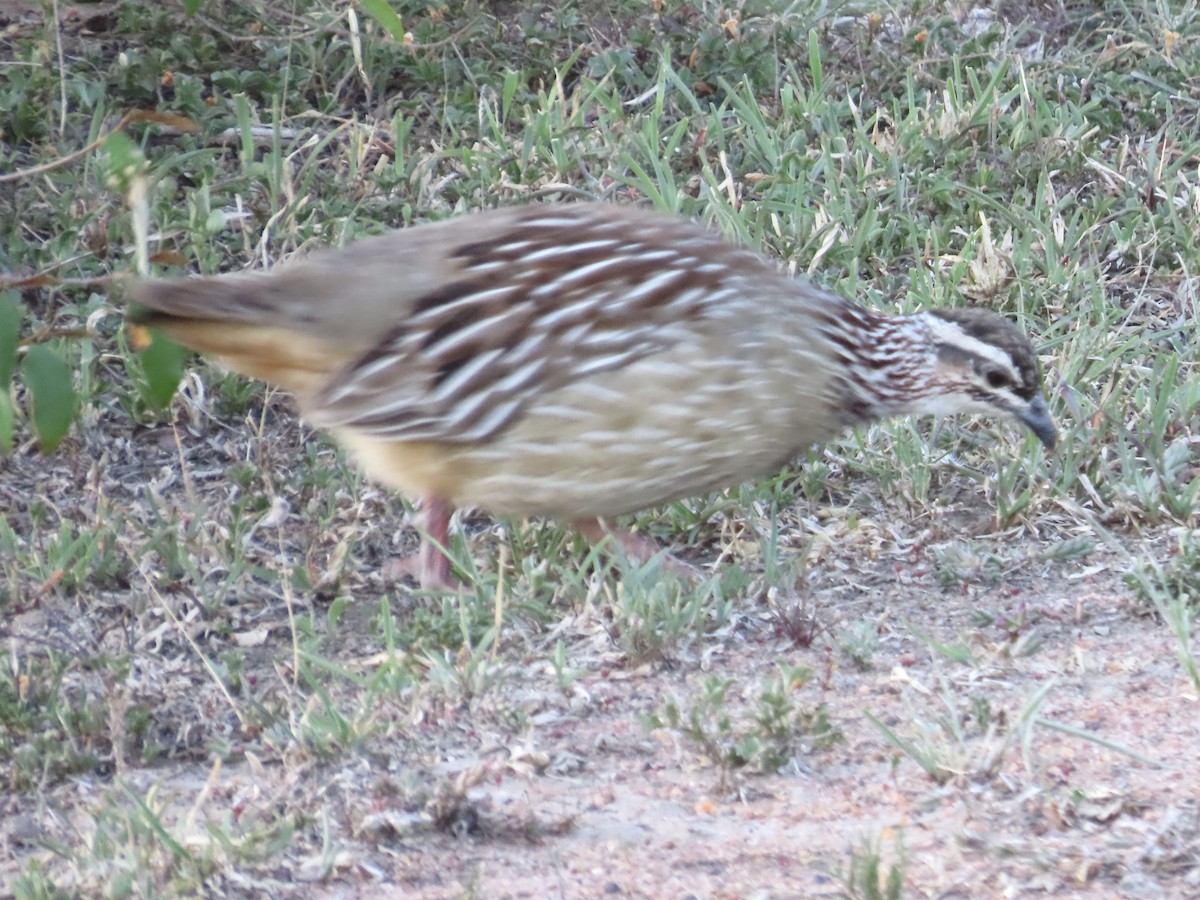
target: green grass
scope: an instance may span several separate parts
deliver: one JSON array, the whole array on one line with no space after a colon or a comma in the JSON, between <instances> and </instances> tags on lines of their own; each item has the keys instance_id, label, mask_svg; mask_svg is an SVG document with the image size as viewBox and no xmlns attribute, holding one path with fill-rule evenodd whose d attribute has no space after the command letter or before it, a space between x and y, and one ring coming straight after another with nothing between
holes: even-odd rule
<instances>
[{"instance_id":1,"label":"green grass","mask_svg":"<svg viewBox=\"0 0 1200 900\"><path fill-rule=\"evenodd\" d=\"M801 706L795 696L813 678L809 669L779 664L777 672L758 686L756 695L745 699L749 708L741 717L733 712L737 699L729 694L735 686L735 680L712 677L703 678L693 699L684 701L677 697L669 697L659 710L647 716L648 728L671 731L693 745L720 773L721 784L727 788L732 771L775 772L794 762L802 753L834 746L844 739L829 719L829 713L825 705Z\"/></svg>"},{"instance_id":2,"label":"green grass","mask_svg":"<svg viewBox=\"0 0 1200 900\"><path fill-rule=\"evenodd\" d=\"M1022 680L1044 661L1046 623L1033 609L1094 563L1129 577L1130 622L1151 611L1187 685L1199 686L1194 632L1200 382L1196 379L1200 257L1196 178L1200 12L1192 2L1010 3L1007 18L986 4L811 2L612 4L392 3L411 44L361 9L352 25L342 4L305 0L281 10L210 0L190 19L170 4L120 2L111 17L62 28L35 14L0 37L0 447L0 584L0 624L10 654L0 669L0 781L42 809L86 774L100 799L74 799L90 824L33 839L9 888L21 896L185 893L227 877L321 859L320 878L340 879L334 844L351 815L310 786L354 768L435 774L430 795L404 782L394 789L420 832L474 808L466 775L447 775L436 762L470 753L485 733L501 747L536 741L548 709L595 709L598 680L702 673L664 707L665 686L624 701L703 752L718 770L779 771L813 729L845 730L862 719L854 696L794 697L764 645L825 676L882 680L909 656L964 670L935 680L932 699L903 694L912 729L880 719L883 736L939 783L1041 777L1029 737L1061 722L1038 714L1048 695ZM513 523L465 513L451 551L475 588L461 597L423 597L378 581L380 565L414 546L408 505L362 480L330 441L295 420L288 399L198 362L166 409L154 402L173 363L133 353L121 324L122 277L133 271L137 230L125 202L143 174L147 185L156 271L233 271L382 230L495 206L561 197L644 203L701 219L828 286L885 311L977 304L1014 316L1037 340L1062 441L1052 456L1007 423L978 419L881 423L818 448L774 479L640 515L635 525L706 572L694 584L599 557L554 523ZM287 772L297 789L221 817L188 831L194 792L172 800L130 788L129 773L222 765ZM846 877L848 896L899 896L876 862ZM182 131L143 117L105 143L109 128L131 109L173 115L196 126ZM910 586L928 605L894 611L885 591ZM939 620L940 602L967 604L975 616ZM735 659L764 665L744 687ZM1006 754L1020 744L1025 771L1014 776ZM1013 693L977 680L1002 671Z\"/></svg>"}]
</instances>

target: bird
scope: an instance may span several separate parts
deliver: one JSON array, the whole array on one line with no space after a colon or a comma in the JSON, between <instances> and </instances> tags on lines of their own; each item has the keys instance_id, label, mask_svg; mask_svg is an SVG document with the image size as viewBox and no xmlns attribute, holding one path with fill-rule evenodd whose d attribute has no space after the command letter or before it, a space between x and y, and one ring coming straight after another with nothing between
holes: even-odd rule
<instances>
[{"instance_id":1,"label":"bird","mask_svg":"<svg viewBox=\"0 0 1200 900\"><path fill-rule=\"evenodd\" d=\"M127 318L241 373L292 392L302 416L343 445L369 477L421 502L422 544L402 569L428 589L450 589L458 584L446 553L453 510L473 506L499 517L562 520L592 541L612 540L636 560L654 554L654 542L614 525L613 519L776 473L808 448L854 426L900 415L999 414L1021 422L1051 451L1057 432L1043 393L1041 368L1029 339L1010 319L985 308L939 308L907 314L878 313L814 284L695 220L633 206L596 202L560 202L504 207L395 230L282 262L270 270L134 281Z\"/></svg>"}]
</instances>

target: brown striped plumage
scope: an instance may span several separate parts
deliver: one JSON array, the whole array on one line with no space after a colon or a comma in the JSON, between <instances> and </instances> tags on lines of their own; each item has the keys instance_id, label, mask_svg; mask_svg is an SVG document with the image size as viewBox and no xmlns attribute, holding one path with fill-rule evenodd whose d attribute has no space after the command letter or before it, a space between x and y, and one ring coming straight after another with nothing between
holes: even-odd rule
<instances>
[{"instance_id":1,"label":"brown striped plumage","mask_svg":"<svg viewBox=\"0 0 1200 900\"><path fill-rule=\"evenodd\" d=\"M452 505L478 505L500 515L553 517L573 521L612 517L776 471L807 446L856 423L904 413L1003 412L1018 417L1051 447L1055 432L1040 392L1040 374L1028 342L1010 321L987 311L965 310L881 317L780 271L776 266L689 221L624 207L574 203L510 208L398 231L280 266L271 272L143 282L134 288L134 318L240 371L294 391L304 415L348 445L371 476L425 500L435 523L426 530L439 543ZM426 550L420 575L427 584L447 580L445 557Z\"/></svg>"}]
</instances>

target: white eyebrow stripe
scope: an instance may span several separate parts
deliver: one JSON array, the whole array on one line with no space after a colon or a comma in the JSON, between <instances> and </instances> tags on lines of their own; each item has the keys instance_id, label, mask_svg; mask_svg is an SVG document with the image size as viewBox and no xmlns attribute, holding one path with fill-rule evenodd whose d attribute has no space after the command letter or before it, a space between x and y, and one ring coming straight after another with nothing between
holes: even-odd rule
<instances>
[{"instance_id":1,"label":"white eyebrow stripe","mask_svg":"<svg viewBox=\"0 0 1200 900\"><path fill-rule=\"evenodd\" d=\"M1012 358L1006 351L992 344L984 342L970 335L957 323L930 316L929 321L930 333L934 340L960 349L966 352L1003 366L1008 372L1015 372Z\"/></svg>"}]
</instances>

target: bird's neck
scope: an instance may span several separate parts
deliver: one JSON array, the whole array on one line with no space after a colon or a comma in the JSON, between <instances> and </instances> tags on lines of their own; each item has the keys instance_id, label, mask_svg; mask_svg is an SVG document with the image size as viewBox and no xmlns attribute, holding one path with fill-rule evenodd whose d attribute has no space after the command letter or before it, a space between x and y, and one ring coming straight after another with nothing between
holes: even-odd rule
<instances>
[{"instance_id":1,"label":"bird's neck","mask_svg":"<svg viewBox=\"0 0 1200 900\"><path fill-rule=\"evenodd\" d=\"M850 424L859 424L894 416L920 412L936 370L937 356L926 314L884 315L848 304L840 324L844 330L842 338L835 341L844 372L845 407Z\"/></svg>"}]
</instances>

